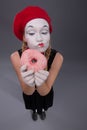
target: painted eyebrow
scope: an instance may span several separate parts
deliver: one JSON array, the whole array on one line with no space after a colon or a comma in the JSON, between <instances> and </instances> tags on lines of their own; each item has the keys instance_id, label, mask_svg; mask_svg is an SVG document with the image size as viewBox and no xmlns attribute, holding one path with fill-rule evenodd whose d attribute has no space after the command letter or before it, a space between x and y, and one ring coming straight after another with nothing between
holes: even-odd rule
<instances>
[{"instance_id":1,"label":"painted eyebrow","mask_svg":"<svg viewBox=\"0 0 87 130\"><path fill-rule=\"evenodd\" d=\"M32 28L35 26L29 25L27 28L31 27ZM46 25L42 26L45 27L49 27Z\"/></svg>"},{"instance_id":2,"label":"painted eyebrow","mask_svg":"<svg viewBox=\"0 0 87 130\"><path fill-rule=\"evenodd\" d=\"M34 27L31 25L30 24L27 28L31 27L32 28Z\"/></svg>"},{"instance_id":3,"label":"painted eyebrow","mask_svg":"<svg viewBox=\"0 0 87 130\"><path fill-rule=\"evenodd\" d=\"M45 27L49 27L46 25L42 26Z\"/></svg>"}]
</instances>

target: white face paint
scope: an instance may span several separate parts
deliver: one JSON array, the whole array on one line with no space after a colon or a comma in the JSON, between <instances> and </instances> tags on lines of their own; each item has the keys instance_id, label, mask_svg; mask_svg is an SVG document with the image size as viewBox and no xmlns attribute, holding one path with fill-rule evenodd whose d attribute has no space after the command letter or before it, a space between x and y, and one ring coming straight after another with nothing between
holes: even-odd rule
<instances>
[{"instance_id":1,"label":"white face paint","mask_svg":"<svg viewBox=\"0 0 87 130\"><path fill-rule=\"evenodd\" d=\"M27 42L29 48L31 49L35 49L41 52L45 52L49 46L50 36L49 25L46 20L38 18L36 19L34 19L30 21L26 24L25 28L24 32L25 31L24 37L26 42Z\"/></svg>"}]
</instances>

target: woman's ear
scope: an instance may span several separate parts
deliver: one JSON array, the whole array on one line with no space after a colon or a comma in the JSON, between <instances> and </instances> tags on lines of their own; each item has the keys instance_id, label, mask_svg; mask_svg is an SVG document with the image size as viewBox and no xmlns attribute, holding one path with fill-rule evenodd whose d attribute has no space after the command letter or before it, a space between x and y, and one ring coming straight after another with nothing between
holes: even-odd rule
<instances>
[{"instance_id":1,"label":"woman's ear","mask_svg":"<svg viewBox=\"0 0 87 130\"><path fill-rule=\"evenodd\" d=\"M25 36L23 34L23 41L26 42Z\"/></svg>"}]
</instances>

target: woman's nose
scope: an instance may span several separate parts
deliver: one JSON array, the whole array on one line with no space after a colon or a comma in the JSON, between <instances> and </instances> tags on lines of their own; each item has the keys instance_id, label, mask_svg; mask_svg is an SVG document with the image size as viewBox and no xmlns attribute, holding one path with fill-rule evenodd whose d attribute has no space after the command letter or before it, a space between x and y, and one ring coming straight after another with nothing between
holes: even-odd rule
<instances>
[{"instance_id":1,"label":"woman's nose","mask_svg":"<svg viewBox=\"0 0 87 130\"><path fill-rule=\"evenodd\" d=\"M41 42L42 41L42 37L40 33L39 32L36 36L36 38L37 42Z\"/></svg>"}]
</instances>

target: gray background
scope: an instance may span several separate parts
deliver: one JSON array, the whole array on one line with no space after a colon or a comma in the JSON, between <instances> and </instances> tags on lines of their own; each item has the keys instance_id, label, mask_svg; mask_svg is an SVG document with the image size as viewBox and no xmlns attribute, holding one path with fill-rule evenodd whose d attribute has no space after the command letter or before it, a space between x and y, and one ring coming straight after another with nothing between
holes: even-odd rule
<instances>
[{"instance_id":1,"label":"gray background","mask_svg":"<svg viewBox=\"0 0 87 130\"><path fill-rule=\"evenodd\" d=\"M47 130L83 130L81 129L87 130L86 115L87 117L87 35L87 1L85 0L42 0L44 1L38 0L13 0L15 1L9 0L4 0L0 2L0 59L0 113L0 130L27 130L29 129L34 130L38 129ZM10 61L10 57L11 53L21 48L21 43L14 35L12 29L12 25L15 14L22 9L29 5L36 5L40 6L45 9L46 9L52 20L53 27L53 31L52 35L51 40L52 47L62 53L64 57L64 62L62 68L58 77L54 84L54 88L55 94L53 107L48 110L47 114L47 118L45 121L41 121L39 118L37 122L32 122L30 111L27 111L24 106L20 85L15 73L13 69Z\"/></svg>"}]
</instances>

